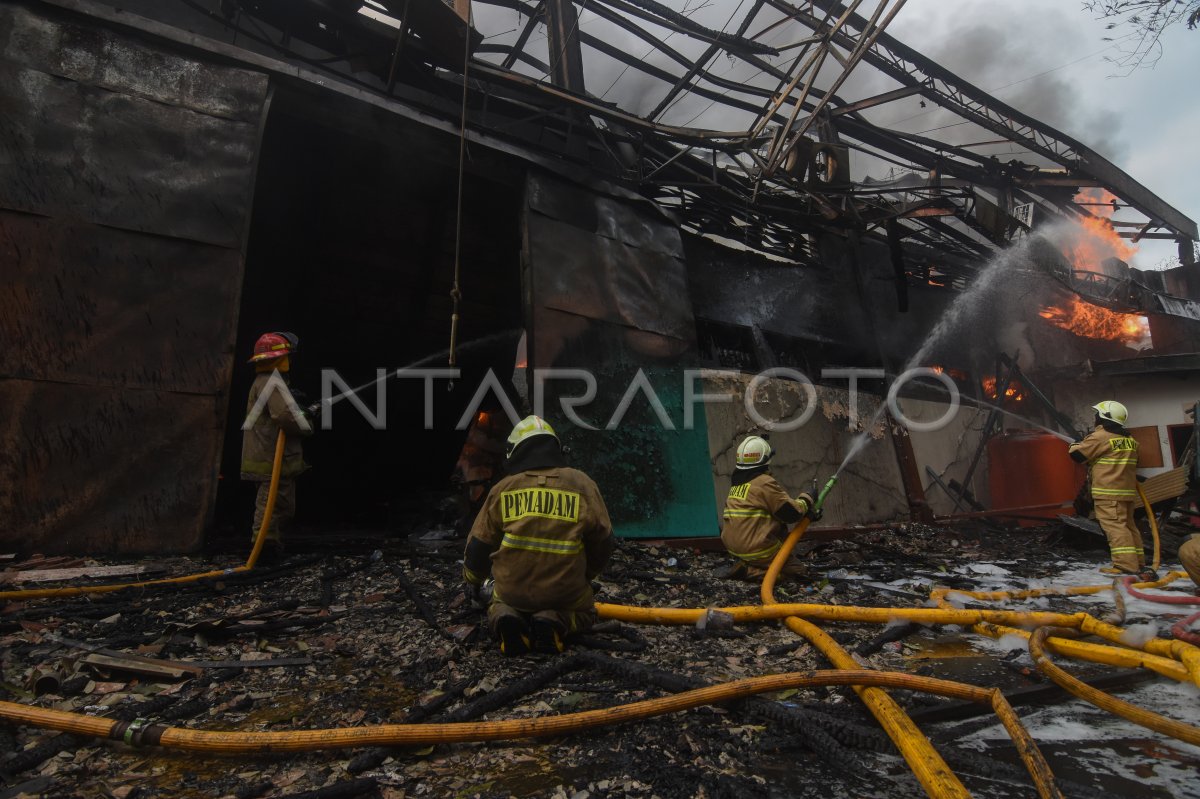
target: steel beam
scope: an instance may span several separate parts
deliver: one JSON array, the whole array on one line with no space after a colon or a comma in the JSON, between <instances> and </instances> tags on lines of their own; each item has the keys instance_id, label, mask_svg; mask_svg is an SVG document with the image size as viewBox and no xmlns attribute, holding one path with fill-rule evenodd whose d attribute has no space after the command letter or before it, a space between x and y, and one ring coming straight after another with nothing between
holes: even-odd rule
<instances>
[{"instance_id":1,"label":"steel beam","mask_svg":"<svg viewBox=\"0 0 1200 799\"><path fill-rule=\"evenodd\" d=\"M974 123L1061 165L1102 181L1109 189L1149 218L1159 219L1176 234L1195 240L1200 236L1195 222L1167 203L1102 156L1077 141L1005 104L885 33L877 37L863 58L885 74L908 87L918 87L932 101ZM812 25L820 24L818 18L781 0L768 0L778 9ZM812 5L828 13L837 13L842 6L835 0L812 0ZM844 48L852 49L856 44L854 37L844 34L833 34ZM859 31L867 31L868 23L861 17L853 13L850 20Z\"/></svg>"}]
</instances>

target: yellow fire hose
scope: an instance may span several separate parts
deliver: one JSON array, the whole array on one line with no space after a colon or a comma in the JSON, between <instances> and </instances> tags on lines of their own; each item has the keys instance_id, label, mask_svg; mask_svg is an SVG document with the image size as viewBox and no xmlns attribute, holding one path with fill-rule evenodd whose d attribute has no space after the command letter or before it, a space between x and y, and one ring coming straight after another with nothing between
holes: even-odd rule
<instances>
[{"instance_id":1,"label":"yellow fire hose","mask_svg":"<svg viewBox=\"0 0 1200 799\"><path fill-rule=\"evenodd\" d=\"M716 608L638 608L596 603L599 616L636 623L659 624L692 624L709 612L727 613L736 622L771 620L794 616L812 620L885 624L894 621L909 621L929 625L939 624L971 626L984 622L1015 627L1055 626L1077 629L1127 647L1131 646L1121 628L1101 622L1085 613L1065 614L1044 611L1028 612L944 607L930 608L872 608L798 603ZM1183 642L1155 638L1133 648L1182 663L1190 680L1200 686L1200 649Z\"/></svg>"},{"instance_id":2,"label":"yellow fire hose","mask_svg":"<svg viewBox=\"0 0 1200 799\"><path fill-rule=\"evenodd\" d=\"M1051 651L1071 658L1121 668L1145 668L1180 682L1190 681L1187 671L1183 665L1171 659L1127 648L1082 642L1069 638L1056 636L1047 638L1045 645ZM971 627L974 631L995 639L1010 635L1029 639L1032 631L986 622L981 622Z\"/></svg>"},{"instance_id":3,"label":"yellow fire hose","mask_svg":"<svg viewBox=\"0 0 1200 799\"><path fill-rule=\"evenodd\" d=\"M855 684L853 689L875 717L901 753L914 775L929 795L935 799L946 797L970 797L969 792L926 738L898 704L882 688ZM796 616L786 616L783 621L787 626L819 649L837 669L853 669L860 666L840 645L816 626ZM807 529L809 522L807 517L794 527L773 560L763 580L760 593L764 605L775 605L774 585L781 570L796 544Z\"/></svg>"},{"instance_id":4,"label":"yellow fire hose","mask_svg":"<svg viewBox=\"0 0 1200 799\"><path fill-rule=\"evenodd\" d=\"M945 680L902 673L862 669L790 672L749 678L614 707L539 718L440 724L390 724L348 728L261 732L221 732L168 727L137 720L128 722L0 701L0 717L16 723L94 737L187 750L229 754L255 752L295 752L366 746L398 746L557 736L603 726L634 721L759 694L790 689L849 685L888 686L985 704L994 709L1021 748L1033 744L1015 719L1015 713L996 689L986 689Z\"/></svg>"},{"instance_id":5,"label":"yellow fire hose","mask_svg":"<svg viewBox=\"0 0 1200 799\"><path fill-rule=\"evenodd\" d=\"M1139 496L1142 501L1148 519L1153 541L1153 549L1152 568L1155 570L1159 569L1161 562L1161 552L1159 532L1152 506L1140 483L1134 482Z\"/></svg>"},{"instance_id":6,"label":"yellow fire hose","mask_svg":"<svg viewBox=\"0 0 1200 799\"><path fill-rule=\"evenodd\" d=\"M276 444L268 495L263 520L246 564L228 569L214 570L189 575L145 581L87 586L82 586L0 592L0 601L22 601L32 599L73 596L114 592L122 589L186 583L248 571L254 568L263 546L266 532L269 528L276 500L286 439L284 431L280 430Z\"/></svg>"},{"instance_id":7,"label":"yellow fire hose","mask_svg":"<svg viewBox=\"0 0 1200 799\"><path fill-rule=\"evenodd\" d=\"M972 610L946 608L946 588L933 592L940 608L876 608L774 603L773 587L784 562L807 527L807 519L794 529L763 580L762 597L766 605L719 609L739 621L780 619L816 646L839 668L835 671L784 674L741 680L652 700L583 713L537 719L448 725L382 725L377 727L266 733L217 733L122 722L0 702L0 715L13 721L82 734L210 752L287 751L370 745L397 745L550 736L653 716L783 688L851 684L880 720L931 797L969 795L926 738L881 687L896 687L988 703L1010 733L1042 796L1059 796L1043 757L999 690L904 674L863 670L834 640L804 618L881 623L901 619L930 624L956 624L976 627L988 634L1027 634L1038 666L1065 688L1072 678L1045 658L1046 646L1062 654L1114 665L1146 667L1176 679L1190 678L1200 685L1200 649L1154 638L1138 651L1048 636L1053 624L1120 642L1124 631L1083 614ZM282 430L277 441L266 510L246 565L182 577L122 584L0 593L0 599L24 599L106 592L131 587L187 582L252 569L260 555L274 510L285 442ZM1144 711L1079 683L1095 699L1094 704L1161 732L1195 743L1200 730ZM711 609L638 608L598 603L599 616L641 623L693 623ZM1052 594L1091 594L1107 589L1107 585L1068 589L1039 589L1027 592L956 592L980 599L999 599ZM1151 513L1156 569L1160 556L1156 524ZM1032 634L1008 625L1036 626L1040 630ZM1152 585L1161 585L1182 574L1174 573Z\"/></svg>"},{"instance_id":8,"label":"yellow fire hose","mask_svg":"<svg viewBox=\"0 0 1200 799\"><path fill-rule=\"evenodd\" d=\"M1200 728L1189 725L1133 705L1083 683L1050 661L1044 646L1047 637L1054 628L1044 627L1033 632L1029 641L1029 651L1039 671L1051 678L1055 683L1072 694L1104 710L1147 728L1200 747Z\"/></svg>"}]
</instances>

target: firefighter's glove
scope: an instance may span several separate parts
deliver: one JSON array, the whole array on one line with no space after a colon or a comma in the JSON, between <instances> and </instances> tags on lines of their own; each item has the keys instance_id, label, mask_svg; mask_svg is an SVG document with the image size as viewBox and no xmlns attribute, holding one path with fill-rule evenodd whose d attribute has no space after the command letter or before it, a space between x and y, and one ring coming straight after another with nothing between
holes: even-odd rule
<instances>
[{"instance_id":1,"label":"firefighter's glove","mask_svg":"<svg viewBox=\"0 0 1200 799\"><path fill-rule=\"evenodd\" d=\"M466 593L472 604L476 608L482 610L486 610L490 604L494 593L494 584L493 580L489 578L481 584L466 583Z\"/></svg>"},{"instance_id":2,"label":"firefighter's glove","mask_svg":"<svg viewBox=\"0 0 1200 799\"><path fill-rule=\"evenodd\" d=\"M821 519L821 511L816 506L815 500L812 495L806 492L802 492L797 498L797 500L804 503L806 508L805 515L809 518L815 521Z\"/></svg>"},{"instance_id":3,"label":"firefighter's glove","mask_svg":"<svg viewBox=\"0 0 1200 799\"><path fill-rule=\"evenodd\" d=\"M318 402L305 406L302 410L304 418L308 423L314 432L320 428L322 415L321 408L321 403Z\"/></svg>"}]
</instances>

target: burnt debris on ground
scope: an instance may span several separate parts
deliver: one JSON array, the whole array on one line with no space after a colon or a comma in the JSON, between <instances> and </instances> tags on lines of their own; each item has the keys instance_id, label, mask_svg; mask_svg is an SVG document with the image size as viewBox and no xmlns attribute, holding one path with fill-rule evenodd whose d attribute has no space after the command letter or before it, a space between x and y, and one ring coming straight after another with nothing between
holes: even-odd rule
<instances>
[{"instance_id":1,"label":"burnt debris on ground","mask_svg":"<svg viewBox=\"0 0 1200 799\"><path fill-rule=\"evenodd\" d=\"M284 730L533 717L607 707L748 676L829 667L822 657L779 623L658 627L605 623L560 655L504 658L489 639L460 582L462 540L437 531L400 540L330 534L298 543L299 552L269 567L189 584L6 605L0 614L1 699L119 719L144 718L172 726L219 730ZM155 797L329 797L876 796L915 795L920 791L892 744L848 687L793 690L560 738L390 749L362 748L299 754L208 756L98 741L41 729L0 724L0 772L3 796ZM871 606L921 606L934 585L968 589L1010 580L1013 585L1049 584L1070 570L1094 569L1102 542L1061 527L1015 530L984 526L945 528L906 524L838 540L802 544L811 576L778 585L778 601ZM1006 690L1023 717L1047 705L1068 716L1063 693L1041 679L1026 654L953 627L823 625L866 666L943 677ZM640 606L709 607L758 604L759 584L719 579L725 555L625 540L602 579L600 601ZM1033 791L1013 746L986 732L996 720L948 699L893 691L971 791L981 797ZM1200 750L1125 725L1128 768L1082 768L1096 748L1040 739L1065 795L1092 796L1101 786L1112 795L1174 796L1173 782L1147 779L1137 746L1154 747L1159 775L1200 765ZM1147 685L1146 676L1072 662L1072 673L1119 691ZM231 555L130 564L86 562L78 566L141 566L180 575L236 559ZM1039 608L1080 610L1076 598L1039 598ZM10 561L7 574L33 570Z\"/></svg>"}]
</instances>

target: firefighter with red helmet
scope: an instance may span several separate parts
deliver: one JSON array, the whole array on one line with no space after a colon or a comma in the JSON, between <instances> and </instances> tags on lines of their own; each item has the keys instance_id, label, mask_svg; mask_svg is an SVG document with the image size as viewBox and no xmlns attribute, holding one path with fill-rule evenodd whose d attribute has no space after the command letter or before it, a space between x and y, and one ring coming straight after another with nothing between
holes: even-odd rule
<instances>
[{"instance_id":1,"label":"firefighter with red helmet","mask_svg":"<svg viewBox=\"0 0 1200 799\"><path fill-rule=\"evenodd\" d=\"M803 492L794 500L768 471L768 465L775 451L764 437L752 435L742 441L736 451L735 470L723 513L721 540L736 560L725 576L740 579L754 579L764 575L781 546L789 528L808 516L815 516L813 497ZM793 552L780 573L787 575L803 575L808 571Z\"/></svg>"},{"instance_id":2,"label":"firefighter with red helmet","mask_svg":"<svg viewBox=\"0 0 1200 799\"><path fill-rule=\"evenodd\" d=\"M588 630L596 619L591 581L601 573L615 545L607 509L596 485L585 473L567 466L557 434L545 420L531 415L517 424L508 438L505 477L493 486L476 518L466 544L463 575L470 593L478 599L489 576L493 579L488 615L489 625L504 655L518 655L529 651L562 652L567 635Z\"/></svg>"},{"instance_id":3,"label":"firefighter with red helmet","mask_svg":"<svg viewBox=\"0 0 1200 799\"><path fill-rule=\"evenodd\" d=\"M253 364L257 373L248 395L246 420L243 425L243 442L241 468L241 479L258 483L251 535L256 537L264 519L277 440L280 430L285 432L285 447L275 503L263 554L279 556L283 550L282 533L295 514L295 478L309 467L303 462L301 438L312 434L313 426L296 401L289 387L290 358L298 348L298 337L288 332L272 332L261 335L255 343L249 363Z\"/></svg>"},{"instance_id":4,"label":"firefighter with red helmet","mask_svg":"<svg viewBox=\"0 0 1200 799\"><path fill-rule=\"evenodd\" d=\"M1068 452L1072 459L1088 466L1095 515L1108 540L1112 565L1101 569L1104 573L1137 575L1144 580L1158 579L1156 573L1146 566L1142 536L1133 519L1135 503L1138 498L1137 487L1138 443L1124 426L1128 416L1128 409L1120 402L1105 400L1093 406L1095 429L1081 440L1070 445Z\"/></svg>"}]
</instances>

